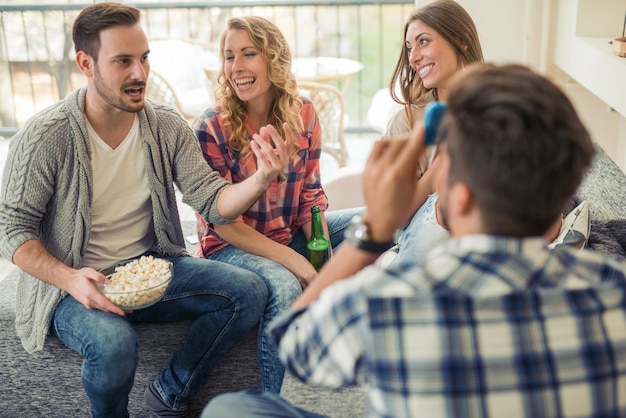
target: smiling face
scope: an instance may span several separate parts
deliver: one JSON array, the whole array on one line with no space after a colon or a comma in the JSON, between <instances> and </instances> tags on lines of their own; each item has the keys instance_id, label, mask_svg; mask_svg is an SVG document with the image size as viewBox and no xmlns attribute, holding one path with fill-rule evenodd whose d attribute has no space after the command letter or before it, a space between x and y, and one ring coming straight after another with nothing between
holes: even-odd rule
<instances>
[{"instance_id":1,"label":"smiling face","mask_svg":"<svg viewBox=\"0 0 626 418\"><path fill-rule=\"evenodd\" d=\"M235 92L241 101L246 102L248 106L261 103L266 104L271 103L273 97L272 86L268 73L268 63L261 53L259 49L255 47L247 31L240 29L231 29L226 35L224 42L224 73L229 82L231 87Z\"/></svg>"},{"instance_id":2,"label":"smiling face","mask_svg":"<svg viewBox=\"0 0 626 418\"><path fill-rule=\"evenodd\" d=\"M450 43L445 39L436 31L419 20L414 20L408 27L406 32L405 43L411 68L416 71L417 74L421 79L425 87L429 89L437 89L439 100L446 100L448 90L454 75L459 70L460 66L459 60L456 52Z\"/></svg>"},{"instance_id":3,"label":"smiling face","mask_svg":"<svg viewBox=\"0 0 626 418\"><path fill-rule=\"evenodd\" d=\"M81 51L79 59L89 61L87 72L92 90L97 94L90 97L99 102L102 107L112 107L122 111L134 113L143 109L145 88L150 68L148 60L149 47L145 34L139 25L119 25L102 30L100 34L100 46L97 61Z\"/></svg>"}]
</instances>

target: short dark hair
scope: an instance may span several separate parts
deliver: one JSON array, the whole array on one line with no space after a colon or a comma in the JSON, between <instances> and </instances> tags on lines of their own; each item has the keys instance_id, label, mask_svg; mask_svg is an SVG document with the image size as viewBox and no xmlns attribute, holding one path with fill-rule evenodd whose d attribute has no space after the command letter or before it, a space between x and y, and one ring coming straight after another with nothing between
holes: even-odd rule
<instances>
[{"instance_id":1,"label":"short dark hair","mask_svg":"<svg viewBox=\"0 0 626 418\"><path fill-rule=\"evenodd\" d=\"M550 80L521 65L473 65L459 78L450 92L447 115L442 126L450 158L449 185L461 181L469 186L480 209L487 234L522 236L542 235L557 218L574 194L591 162L595 151L590 137L567 96Z\"/></svg>"},{"instance_id":2,"label":"short dark hair","mask_svg":"<svg viewBox=\"0 0 626 418\"><path fill-rule=\"evenodd\" d=\"M130 25L137 24L140 20L140 10L136 7L114 2L103 2L94 4L85 8L80 12L75 21L73 27L72 36L76 52L83 51L85 52L97 61L100 44L100 32L107 28L119 25Z\"/></svg>"}]
</instances>

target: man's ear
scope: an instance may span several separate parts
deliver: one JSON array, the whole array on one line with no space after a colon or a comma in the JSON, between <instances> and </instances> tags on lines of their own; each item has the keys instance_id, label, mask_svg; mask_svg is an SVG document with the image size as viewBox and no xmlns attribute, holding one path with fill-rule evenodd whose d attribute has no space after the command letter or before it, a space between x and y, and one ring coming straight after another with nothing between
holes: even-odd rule
<instances>
[{"instance_id":1,"label":"man's ear","mask_svg":"<svg viewBox=\"0 0 626 418\"><path fill-rule=\"evenodd\" d=\"M450 191L450 196L452 205L450 209L454 211L456 216L461 217L467 217L474 209L474 197L472 192L468 185L458 180L452 187Z\"/></svg>"},{"instance_id":2,"label":"man's ear","mask_svg":"<svg viewBox=\"0 0 626 418\"><path fill-rule=\"evenodd\" d=\"M78 51L76 54L76 62L81 72L87 77L92 77L94 71L93 67L95 64L93 58L88 54L84 51Z\"/></svg>"}]
</instances>

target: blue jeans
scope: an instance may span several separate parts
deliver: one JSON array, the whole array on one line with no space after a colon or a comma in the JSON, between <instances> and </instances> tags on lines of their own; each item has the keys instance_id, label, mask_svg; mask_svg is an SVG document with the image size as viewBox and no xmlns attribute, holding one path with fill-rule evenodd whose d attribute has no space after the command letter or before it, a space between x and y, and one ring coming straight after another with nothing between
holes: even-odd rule
<instances>
[{"instance_id":1,"label":"blue jeans","mask_svg":"<svg viewBox=\"0 0 626 418\"><path fill-rule=\"evenodd\" d=\"M204 409L200 418L228 418L232 417L243 418L253 417L308 418L325 418L325 416L303 410L294 406L287 401L276 394L251 391L240 391L231 393L221 394L212 399Z\"/></svg>"},{"instance_id":2,"label":"blue jeans","mask_svg":"<svg viewBox=\"0 0 626 418\"><path fill-rule=\"evenodd\" d=\"M426 201L413 216L408 226L403 230L399 231L397 242L399 249L398 254L388 266L393 266L405 262L415 262L419 264L423 263L427 258L429 251L450 238L450 233L437 221L436 212L436 203L439 195L435 193L428 197Z\"/></svg>"},{"instance_id":3,"label":"blue jeans","mask_svg":"<svg viewBox=\"0 0 626 418\"><path fill-rule=\"evenodd\" d=\"M285 369L278 357L275 347L267 331L272 320L282 312L289 308L302 291L301 285L297 279L290 271L280 264L272 260L246 252L232 245L229 245L210 255L209 259L226 263L246 269L257 274L264 280L269 292L269 299L260 321L257 346L261 372L262 390L278 394L281 388ZM354 215L362 212L362 209L346 209L325 213L329 231L329 236L332 247L336 249L343 241L345 229ZM307 240L305 235L300 229L295 235L289 244L290 248L302 255L307 257Z\"/></svg>"},{"instance_id":4,"label":"blue jeans","mask_svg":"<svg viewBox=\"0 0 626 418\"><path fill-rule=\"evenodd\" d=\"M135 311L123 317L95 309L87 309L70 295L61 301L54 312L52 330L61 341L84 357L81 375L84 388L91 402L92 417L127 417L128 397L132 387L138 358L138 339L132 322L157 322L193 320L188 335L165 369L155 380L154 385L164 401L172 408L182 410L186 409L190 397L203 387L211 370L219 361L258 321L266 305L268 296L267 287L257 275L230 265L193 257L163 257L173 262L174 272L172 281L161 301L147 308Z\"/></svg>"}]
</instances>

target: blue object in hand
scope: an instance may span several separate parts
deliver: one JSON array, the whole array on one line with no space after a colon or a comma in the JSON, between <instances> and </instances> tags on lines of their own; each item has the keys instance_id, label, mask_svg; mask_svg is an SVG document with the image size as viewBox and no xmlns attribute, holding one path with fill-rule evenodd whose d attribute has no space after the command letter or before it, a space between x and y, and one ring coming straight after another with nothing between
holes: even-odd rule
<instances>
[{"instance_id":1,"label":"blue object in hand","mask_svg":"<svg viewBox=\"0 0 626 418\"><path fill-rule=\"evenodd\" d=\"M425 139L424 143L426 146L435 145L436 141L438 128L445 113L446 109L446 103L439 101L435 101L427 104L425 108L424 115L425 135Z\"/></svg>"}]
</instances>

